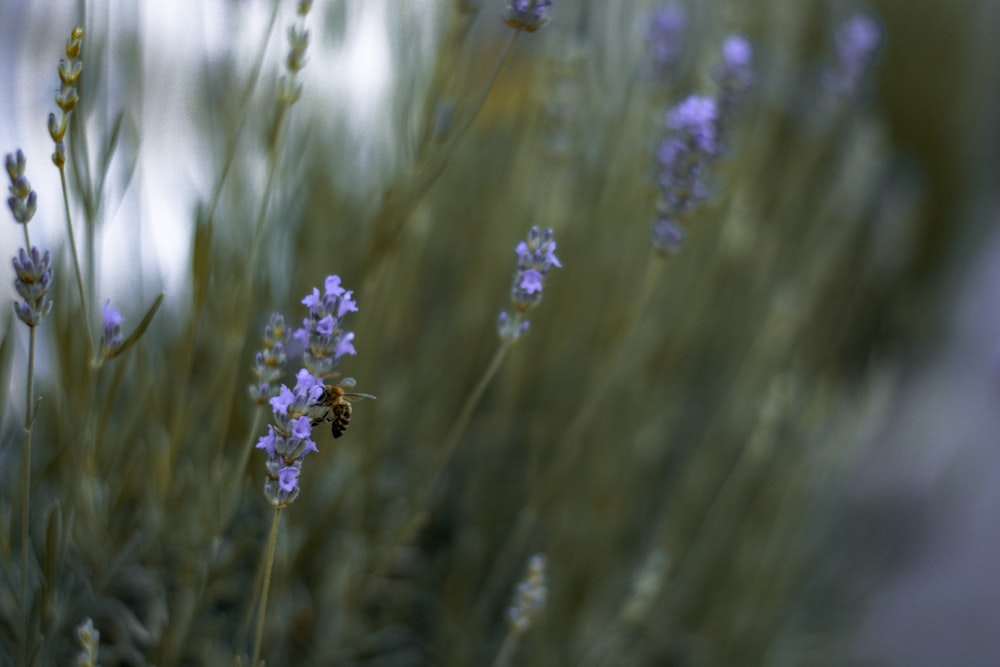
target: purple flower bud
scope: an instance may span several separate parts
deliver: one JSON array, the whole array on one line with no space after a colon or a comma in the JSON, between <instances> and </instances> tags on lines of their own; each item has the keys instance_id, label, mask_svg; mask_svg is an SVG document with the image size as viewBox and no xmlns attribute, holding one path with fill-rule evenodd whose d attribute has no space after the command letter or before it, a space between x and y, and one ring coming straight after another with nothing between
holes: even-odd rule
<instances>
[{"instance_id":1,"label":"purple flower bud","mask_svg":"<svg viewBox=\"0 0 1000 667\"><path fill-rule=\"evenodd\" d=\"M47 250L43 252L33 246L28 252L21 248L12 262L16 277L14 283L15 289L22 301L14 303L15 315L30 327L37 327L45 315L51 311L52 301L49 294L54 274L51 267L51 254Z\"/></svg>"},{"instance_id":2,"label":"purple flower bud","mask_svg":"<svg viewBox=\"0 0 1000 667\"><path fill-rule=\"evenodd\" d=\"M515 248L515 252L518 258L515 278L511 293L512 303L517 310L525 312L535 307L541 301L544 278L552 267L562 267L555 253L556 245L552 228L542 231L534 225L529 231L526 241L519 242Z\"/></svg>"},{"instance_id":3,"label":"purple flower bud","mask_svg":"<svg viewBox=\"0 0 1000 667\"><path fill-rule=\"evenodd\" d=\"M835 60L824 70L822 80L827 89L834 93L850 97L856 95L863 79L874 62L875 56L882 39L881 29L875 19L863 13L855 13L836 28L834 34Z\"/></svg>"},{"instance_id":4,"label":"purple flower bud","mask_svg":"<svg viewBox=\"0 0 1000 667\"><path fill-rule=\"evenodd\" d=\"M119 310L111 306L110 299L105 301L103 308L103 330L99 345L102 358L108 359L114 356L121 348L124 343L121 333L121 326L124 320Z\"/></svg>"},{"instance_id":5,"label":"purple flower bud","mask_svg":"<svg viewBox=\"0 0 1000 667\"><path fill-rule=\"evenodd\" d=\"M510 27L528 32L534 32L546 24L550 19L552 0L507 0L503 18L506 24Z\"/></svg>"},{"instance_id":6,"label":"purple flower bud","mask_svg":"<svg viewBox=\"0 0 1000 667\"><path fill-rule=\"evenodd\" d=\"M686 12L683 6L678 3L672 3L654 9L649 18L649 23L647 35L651 64L655 75L662 78L668 76L680 57L682 52L684 31L686 24Z\"/></svg>"}]
</instances>

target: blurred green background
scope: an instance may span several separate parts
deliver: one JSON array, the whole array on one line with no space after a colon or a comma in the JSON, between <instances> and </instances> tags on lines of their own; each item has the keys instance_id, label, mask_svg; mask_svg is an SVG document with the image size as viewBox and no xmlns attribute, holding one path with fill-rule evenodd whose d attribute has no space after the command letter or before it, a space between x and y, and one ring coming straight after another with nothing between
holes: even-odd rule
<instances>
[{"instance_id":1,"label":"blurred green background","mask_svg":"<svg viewBox=\"0 0 1000 667\"><path fill-rule=\"evenodd\" d=\"M557 2L549 25L519 37L495 80L490 77L514 34L500 19L503 2L316 2L307 20L311 36L301 98L281 123L275 96L295 7L255 2L127 6L117 3L0 3L1 135L5 153L23 146L40 204L31 239L57 252L55 309L41 327L32 462L31 565L20 572L20 481L27 333L9 316L0 359L3 394L0 653L12 661L21 638L20 580L29 577L32 628L45 637L36 664L68 663L77 648L73 629L89 615L101 634L101 665L246 664L256 576L272 514L263 497L263 456L251 448L270 416L247 397L251 364L272 311L298 324L303 294L334 272L354 291L361 310L347 318L358 352L340 367L378 400L356 403L350 432L335 443L323 427L303 471L301 496L282 516L262 653L268 664L433 665L493 664L508 632L505 612L531 553L547 554L549 595L544 611L512 649L516 665L797 665L989 663L990 632L961 657L900 649L912 627L895 610L891 582L964 504L927 511L990 478L968 477L995 421L987 400L965 418L983 426L958 437L944 428L899 432L914 409L938 426L959 418L935 394L996 396L989 356L923 388L921 404L911 391L950 344L959 294L983 295L962 330L978 330L975 348L989 355L1000 328L988 274L971 270L994 257L1000 68L992 50L1000 9L991 2L688 2L682 59L669 81L650 75L645 37L652 2ZM712 198L684 221L689 237L679 254L660 258L649 245L657 198L652 157L668 108L691 93L712 94L721 41L735 31L753 42L757 81L733 125L731 153L712 168ZM70 199L85 269L92 332L105 297L122 308L130 332L161 290L165 302L139 343L98 369L90 366L46 125L62 45L76 22L85 26L81 101L70 129ZM469 402L497 347L496 315L508 305L517 244L531 226L553 227L564 268L552 270L527 335L508 350L480 400ZM859 9L877 17L885 40L858 99L835 98L821 88L835 26ZM910 474L909 463L957 448L962 465L938 464L936 475ZM3 255L14 255L22 232L12 222L3 232ZM994 619L1000 591L974 613Z\"/></svg>"}]
</instances>

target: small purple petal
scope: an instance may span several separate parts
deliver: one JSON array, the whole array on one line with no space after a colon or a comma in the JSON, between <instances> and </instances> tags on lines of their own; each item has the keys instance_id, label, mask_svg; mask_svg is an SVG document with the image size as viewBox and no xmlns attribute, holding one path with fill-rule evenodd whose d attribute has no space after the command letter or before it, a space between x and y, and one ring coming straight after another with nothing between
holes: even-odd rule
<instances>
[{"instance_id":1,"label":"small purple petal","mask_svg":"<svg viewBox=\"0 0 1000 667\"><path fill-rule=\"evenodd\" d=\"M319 380L312 375L307 369L303 368L296 373L296 383L295 394L301 394L307 392L313 388L322 384Z\"/></svg>"},{"instance_id":2,"label":"small purple petal","mask_svg":"<svg viewBox=\"0 0 1000 667\"><path fill-rule=\"evenodd\" d=\"M338 296L342 295L345 291L341 284L341 280L339 276L334 274L327 277L324 284L325 292L327 295Z\"/></svg>"},{"instance_id":3,"label":"small purple petal","mask_svg":"<svg viewBox=\"0 0 1000 667\"><path fill-rule=\"evenodd\" d=\"M255 448L264 449L272 457L275 453L275 442L276 436L272 426L268 426L268 435L261 436Z\"/></svg>"},{"instance_id":4,"label":"small purple petal","mask_svg":"<svg viewBox=\"0 0 1000 667\"><path fill-rule=\"evenodd\" d=\"M519 287L527 293L532 294L542 290L542 280L543 276L540 272L533 269L527 269L521 273L521 282Z\"/></svg>"},{"instance_id":5,"label":"small purple petal","mask_svg":"<svg viewBox=\"0 0 1000 667\"><path fill-rule=\"evenodd\" d=\"M306 306L312 311L315 312L322 304L319 289L314 287L311 294L308 295L302 299L301 303Z\"/></svg>"},{"instance_id":6,"label":"small purple petal","mask_svg":"<svg viewBox=\"0 0 1000 667\"><path fill-rule=\"evenodd\" d=\"M345 354L356 355L356 350L351 342L355 336L353 332L346 332L340 337L334 353L335 358L339 358L345 355Z\"/></svg>"},{"instance_id":7,"label":"small purple petal","mask_svg":"<svg viewBox=\"0 0 1000 667\"><path fill-rule=\"evenodd\" d=\"M316 325L316 331L321 335L328 336L333 334L335 327L335 321L332 315L325 315Z\"/></svg>"},{"instance_id":8,"label":"small purple petal","mask_svg":"<svg viewBox=\"0 0 1000 667\"><path fill-rule=\"evenodd\" d=\"M301 416L291 422L291 436L296 439L307 439L311 434L311 420L305 416Z\"/></svg>"},{"instance_id":9,"label":"small purple petal","mask_svg":"<svg viewBox=\"0 0 1000 667\"><path fill-rule=\"evenodd\" d=\"M297 480L299 473L298 468L292 466L283 468L279 472L278 480L281 490L287 493L294 491L297 485Z\"/></svg>"},{"instance_id":10,"label":"small purple petal","mask_svg":"<svg viewBox=\"0 0 1000 667\"><path fill-rule=\"evenodd\" d=\"M357 303L352 298L353 291L346 291L343 295L339 304L337 314L337 318L340 319L344 317L348 312L357 312L358 310Z\"/></svg>"},{"instance_id":11,"label":"small purple petal","mask_svg":"<svg viewBox=\"0 0 1000 667\"><path fill-rule=\"evenodd\" d=\"M107 299L103 307L103 315L104 325L106 329L112 329L121 325L124 320L119 310L110 306L110 299Z\"/></svg>"},{"instance_id":12,"label":"small purple petal","mask_svg":"<svg viewBox=\"0 0 1000 667\"><path fill-rule=\"evenodd\" d=\"M295 398L292 392L283 384L279 391L279 395L275 397L271 398L269 402L275 414L287 417L287 411L289 406L293 403Z\"/></svg>"}]
</instances>

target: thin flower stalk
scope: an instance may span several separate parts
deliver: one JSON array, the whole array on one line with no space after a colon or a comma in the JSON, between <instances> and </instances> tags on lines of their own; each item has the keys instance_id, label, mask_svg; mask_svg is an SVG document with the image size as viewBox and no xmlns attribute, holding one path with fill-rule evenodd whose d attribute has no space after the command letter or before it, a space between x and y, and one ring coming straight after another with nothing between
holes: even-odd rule
<instances>
[{"instance_id":1,"label":"thin flower stalk","mask_svg":"<svg viewBox=\"0 0 1000 667\"><path fill-rule=\"evenodd\" d=\"M253 235L249 261L247 265L247 280L243 283L249 287L254 284L253 280L264 234L264 230L277 176L281 148L289 112L292 106L301 98L302 86L298 78L301 71L305 66L310 33L306 27L306 19L312 4L310 0L300 0L297 10L299 22L288 29L289 50L285 62L285 73L279 81L277 97L277 117L270 143L268 175L258 216Z\"/></svg>"},{"instance_id":2,"label":"thin flower stalk","mask_svg":"<svg viewBox=\"0 0 1000 667\"><path fill-rule=\"evenodd\" d=\"M83 321L88 340L88 348L92 363L98 358L90 322L86 290L80 265L72 218L66 174L66 144L65 140L71 114L78 102L77 84L82 73L83 64L81 55L83 31L82 26L75 26L65 47L66 60L59 62L59 73L61 88L56 97L56 103L60 110L58 118L54 113L49 114L48 125L50 136L54 143L53 163L59 171L66 227L78 290Z\"/></svg>"}]
</instances>

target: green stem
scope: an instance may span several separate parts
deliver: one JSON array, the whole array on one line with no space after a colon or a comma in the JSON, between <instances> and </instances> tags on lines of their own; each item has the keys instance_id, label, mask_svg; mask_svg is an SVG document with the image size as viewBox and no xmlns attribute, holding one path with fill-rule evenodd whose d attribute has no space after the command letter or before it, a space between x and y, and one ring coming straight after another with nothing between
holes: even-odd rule
<instances>
[{"instance_id":1,"label":"green stem","mask_svg":"<svg viewBox=\"0 0 1000 667\"><path fill-rule=\"evenodd\" d=\"M21 584L20 595L23 626L22 664L26 665L29 652L28 621L29 606L28 601L28 570L31 468L31 442L34 417L33 396L35 345L36 344L35 327L30 327L26 398L22 468L22 507L21 562Z\"/></svg>"},{"instance_id":2,"label":"green stem","mask_svg":"<svg viewBox=\"0 0 1000 667\"><path fill-rule=\"evenodd\" d=\"M270 582L280 520L281 508L276 508L266 549L264 570L261 595L259 604L254 647L250 664L253 667L257 665L259 660Z\"/></svg>"},{"instance_id":3,"label":"green stem","mask_svg":"<svg viewBox=\"0 0 1000 667\"><path fill-rule=\"evenodd\" d=\"M255 227L249 261L247 265L247 278L243 285L249 290L254 283L253 279L260 249L269 206L273 193L277 173L279 152L289 105L282 100L279 109L274 139L270 151L270 161L268 177L257 221Z\"/></svg>"},{"instance_id":4,"label":"green stem","mask_svg":"<svg viewBox=\"0 0 1000 667\"><path fill-rule=\"evenodd\" d=\"M89 347L90 361L96 360L97 355L90 323L82 274L79 262L72 222L66 177L64 166L59 168L65 215L66 225L78 288L81 307L84 323L84 328L87 334Z\"/></svg>"},{"instance_id":5,"label":"green stem","mask_svg":"<svg viewBox=\"0 0 1000 667\"><path fill-rule=\"evenodd\" d=\"M402 537L403 544L412 536L412 531L418 527L420 517L448 463L451 459L467 427L472 415L487 387L495 376L501 365L511 344L503 340L498 347L488 367L466 400L446 438L445 443L423 488L418 495L411 513L407 528Z\"/></svg>"},{"instance_id":6,"label":"green stem","mask_svg":"<svg viewBox=\"0 0 1000 667\"><path fill-rule=\"evenodd\" d=\"M624 319L624 325L616 329L611 338L604 348L613 352L605 356L595 381L589 383L589 392L583 400L563 438L563 447L559 451L572 451L579 442L594 418L602 412L598 409L608 392L614 388L614 374L621 359L617 351L626 351L631 354L633 347L633 338L638 332L642 314L646 308L659 282L658 278L664 259L654 255L649 260L644 281L636 299Z\"/></svg>"},{"instance_id":7,"label":"green stem","mask_svg":"<svg viewBox=\"0 0 1000 667\"><path fill-rule=\"evenodd\" d=\"M463 122L454 132L445 145L441 152L436 155L436 160L430 163L419 173L422 177L412 190L412 196L418 199L430 188L440 175L457 145L471 126L481 110L488 95L508 61L521 31L516 29L508 40L498 57L490 74L484 83L473 103L470 111L466 114Z\"/></svg>"},{"instance_id":8,"label":"green stem","mask_svg":"<svg viewBox=\"0 0 1000 667\"><path fill-rule=\"evenodd\" d=\"M419 528L424 519L424 511L437 484L453 454L483 394L499 369L511 344L503 340L497 349L487 369L467 398L449 433L425 483L417 493L402 527L391 541L374 571L376 576L380 576L391 560L394 553L399 546L408 542Z\"/></svg>"},{"instance_id":9,"label":"green stem","mask_svg":"<svg viewBox=\"0 0 1000 667\"><path fill-rule=\"evenodd\" d=\"M520 634L514 631L509 631L506 636L497 655L492 664L492 667L507 667L511 662L515 650L519 642Z\"/></svg>"}]
</instances>

